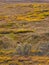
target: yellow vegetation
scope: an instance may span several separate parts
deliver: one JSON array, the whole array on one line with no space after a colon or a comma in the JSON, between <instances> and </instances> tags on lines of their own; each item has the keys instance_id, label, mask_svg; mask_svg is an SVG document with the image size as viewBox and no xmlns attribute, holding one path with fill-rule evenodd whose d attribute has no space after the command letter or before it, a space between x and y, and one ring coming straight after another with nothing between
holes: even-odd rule
<instances>
[{"instance_id":1,"label":"yellow vegetation","mask_svg":"<svg viewBox=\"0 0 49 65\"><path fill-rule=\"evenodd\" d=\"M0 20L4 20L8 22L11 21L15 20L15 21L41 21L46 18L46 17L49 16L49 7L48 6L49 6L49 4L48 3L34 3L32 4L32 3L29 4L29 3L26 3L24 4L24 3L23 4L21 3L21 4L20 3L19 4L10 4L8 5L6 4L4 5L4 7L3 7L6 10L6 12L4 11L2 12L2 14L0 13ZM13 13L16 11L16 14L12 14L12 8L14 10ZM19 13L17 13L19 11L19 8L20 8L20 12ZM10 14L7 14L7 12L10 12ZM28 10L26 11L26 9ZM25 12L27 12L25 13ZM11 14L12 14L12 15Z\"/></svg>"},{"instance_id":2,"label":"yellow vegetation","mask_svg":"<svg viewBox=\"0 0 49 65\"><path fill-rule=\"evenodd\" d=\"M35 29L30 29L28 28L26 29L26 28L19 28L19 29L14 27L14 28L6 28L6 27L4 27L4 26L7 26L5 24L9 24L9 25L11 24L11 25L14 25L11 23L16 22L16 26L18 26L17 22L22 21L23 22L23 21L26 21L26 22L38 22L38 21L42 21L43 22L42 20L44 20L45 18L49 16L49 3L34 3L32 4L32 3L20 3L18 4L16 3L14 4L13 3L8 5L8 4L3 4L3 6L0 6L2 10L1 10L2 12L0 12L0 21L3 21L3 23L1 22L0 23L2 23L2 24L0 24L1 27L0 27L0 36L6 33L10 33L10 35L7 34L9 37L14 38L14 36L13 33L24 33L24 32L34 32L37 31ZM16 58L16 57L12 57L10 54L15 53L17 51L13 49L12 50L0 50L0 63L3 63L1 65L23 65L23 63L18 61L18 59L22 60L21 59L25 59L25 57L22 56L22 57ZM31 61L35 62L34 61L40 63L38 65L43 65L41 64L43 62L43 63L46 63L46 65L47 65L47 63L49 63L49 57L48 56L31 56L31 58L30 57ZM35 52L40 52L40 50L31 50L31 52L35 53ZM4 23L4 21L6 21L6 23L3 25L2 24ZM27 61L24 61L24 62L28 62L29 63L28 59ZM3 34L1 34L2 32ZM26 65L28 65L27 63ZM12 64L12 63L14 63ZM4 9L4 10L3 10ZM2 25L2 26L1 25ZM7 25L8 26L8 25ZM13 40L13 39L12 39ZM28 56L29 57L29 56ZM15 59L16 58L16 59Z\"/></svg>"},{"instance_id":3,"label":"yellow vegetation","mask_svg":"<svg viewBox=\"0 0 49 65\"><path fill-rule=\"evenodd\" d=\"M21 28L22 29L12 29L0 28L0 33L4 33L2 34L7 33L19 33L30 32L35 32L34 28L33 30Z\"/></svg>"}]
</instances>

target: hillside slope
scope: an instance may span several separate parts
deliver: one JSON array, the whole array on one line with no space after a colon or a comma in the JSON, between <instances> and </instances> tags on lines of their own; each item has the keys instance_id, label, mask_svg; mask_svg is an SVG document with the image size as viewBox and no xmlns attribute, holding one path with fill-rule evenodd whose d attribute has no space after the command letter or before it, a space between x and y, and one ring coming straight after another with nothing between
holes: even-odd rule
<instances>
[{"instance_id":1,"label":"hillside slope","mask_svg":"<svg viewBox=\"0 0 49 65\"><path fill-rule=\"evenodd\" d=\"M1 3L0 1L0 65L34 65L32 64L37 65L49 65L49 4L47 3L18 3L20 4L14 3Z\"/></svg>"}]
</instances>

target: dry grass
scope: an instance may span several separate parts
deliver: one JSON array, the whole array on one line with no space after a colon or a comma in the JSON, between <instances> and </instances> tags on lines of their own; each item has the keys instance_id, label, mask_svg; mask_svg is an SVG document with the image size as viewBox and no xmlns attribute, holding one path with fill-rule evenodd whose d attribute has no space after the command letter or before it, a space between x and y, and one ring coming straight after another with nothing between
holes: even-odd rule
<instances>
[{"instance_id":1,"label":"dry grass","mask_svg":"<svg viewBox=\"0 0 49 65\"><path fill-rule=\"evenodd\" d=\"M3 4L5 5L1 6L0 7L3 7L0 9L4 9L3 12L0 13L0 20L4 20L8 22L11 21L15 20L16 21L40 21L44 19L48 16L49 16L49 6L48 8L49 4L47 3L35 3L31 4L33 3L27 4L29 3L26 3L22 4L11 4L7 5L9 4ZM20 11L19 9L20 7ZM6 11L5 12L5 10L6 10ZM10 13L9 14L9 12L10 12ZM16 14L15 15L15 13L16 13Z\"/></svg>"},{"instance_id":2,"label":"dry grass","mask_svg":"<svg viewBox=\"0 0 49 65\"><path fill-rule=\"evenodd\" d=\"M47 57L46 54L43 56L33 55L35 56L25 56L27 57L23 56L20 56L15 53L17 53L16 48L16 47L19 42L23 44L28 43L28 44L31 43L33 48L32 48L31 52L34 53L40 52L40 50L34 50L39 46L37 45L41 46L38 44L44 42L45 44L45 42L49 44L48 41L49 43L49 36L44 35L44 37L42 34L40 35L37 34L37 30L39 34L40 33L44 31L45 34L48 30L49 32L49 22L48 24L49 20L49 3L18 3L20 4L14 3L16 4L12 3L8 4L9 3L0 3L0 44L1 44L0 47L1 51L0 49L0 65L49 65L49 59L48 55ZM3 50L3 47L7 45L5 44L8 44L9 48L7 48ZM44 20L47 18L48 16L48 20ZM2 45L1 43L2 42ZM10 44L12 45L9 45Z\"/></svg>"}]
</instances>

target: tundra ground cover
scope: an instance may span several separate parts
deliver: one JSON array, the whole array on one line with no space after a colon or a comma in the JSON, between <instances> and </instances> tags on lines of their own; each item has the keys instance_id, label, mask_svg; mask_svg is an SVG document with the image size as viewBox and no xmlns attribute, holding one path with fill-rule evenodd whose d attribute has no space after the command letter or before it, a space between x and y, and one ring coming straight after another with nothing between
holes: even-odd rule
<instances>
[{"instance_id":1,"label":"tundra ground cover","mask_svg":"<svg viewBox=\"0 0 49 65\"><path fill-rule=\"evenodd\" d=\"M49 65L49 3L17 3L19 4L15 3L4 3L0 2L0 65ZM20 53L17 54L18 51L16 50L20 50L19 51L23 53L21 54L25 53L23 54L25 55L20 55ZM25 46L25 44L29 45L29 43L32 47L31 48L31 50L30 50L30 46ZM27 51L28 52L30 51L29 55L25 52ZM28 50L29 48L29 51Z\"/></svg>"}]
</instances>

